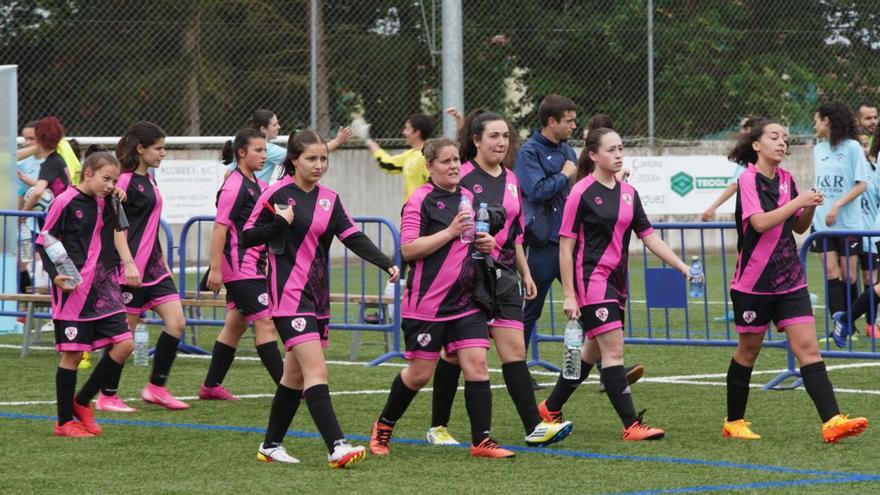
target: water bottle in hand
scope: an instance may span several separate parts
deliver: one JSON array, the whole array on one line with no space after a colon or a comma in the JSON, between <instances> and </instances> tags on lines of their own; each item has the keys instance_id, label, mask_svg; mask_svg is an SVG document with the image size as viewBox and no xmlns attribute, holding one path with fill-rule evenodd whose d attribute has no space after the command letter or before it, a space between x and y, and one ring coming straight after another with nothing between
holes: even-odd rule
<instances>
[{"instance_id":1,"label":"water bottle in hand","mask_svg":"<svg viewBox=\"0 0 880 495\"><path fill-rule=\"evenodd\" d=\"M565 328L564 335L564 354L562 375L564 379L571 380L576 380L580 378L581 370L581 347L583 343L583 329L577 319L570 319Z\"/></svg>"},{"instance_id":2,"label":"water bottle in hand","mask_svg":"<svg viewBox=\"0 0 880 495\"><path fill-rule=\"evenodd\" d=\"M123 231L128 229L130 225L124 210L118 197L114 195L108 196L110 205L116 217L115 231Z\"/></svg>"},{"instance_id":3,"label":"water bottle in hand","mask_svg":"<svg viewBox=\"0 0 880 495\"><path fill-rule=\"evenodd\" d=\"M70 277L72 279L65 281L65 287L69 289L73 289L82 282L82 278L78 270L66 252L66 250L60 240L51 235L48 231L43 231L43 245L47 255L55 266L58 274Z\"/></svg>"},{"instance_id":4,"label":"water bottle in hand","mask_svg":"<svg viewBox=\"0 0 880 495\"><path fill-rule=\"evenodd\" d=\"M33 261L33 239L31 230L26 223L21 223L19 229L19 248L20 262L29 263Z\"/></svg>"},{"instance_id":5,"label":"water bottle in hand","mask_svg":"<svg viewBox=\"0 0 880 495\"><path fill-rule=\"evenodd\" d=\"M275 255L280 255L284 253L285 249L286 237L285 232L281 232L275 237L269 241L268 246L270 252ZM274 206L276 211L288 210L291 206L287 204L275 204Z\"/></svg>"},{"instance_id":6,"label":"water bottle in hand","mask_svg":"<svg viewBox=\"0 0 880 495\"><path fill-rule=\"evenodd\" d=\"M689 271L691 277L689 293L691 298L697 299L705 297L705 279L702 265L698 256L693 256Z\"/></svg>"},{"instance_id":7,"label":"water bottle in hand","mask_svg":"<svg viewBox=\"0 0 880 495\"><path fill-rule=\"evenodd\" d=\"M470 216L472 220L473 217L473 210L470 198L462 194L458 209L458 213L467 212ZM462 243L469 244L473 242L475 237L475 228L472 221L471 225L460 234L460 239Z\"/></svg>"},{"instance_id":8,"label":"water bottle in hand","mask_svg":"<svg viewBox=\"0 0 880 495\"><path fill-rule=\"evenodd\" d=\"M134 364L137 366L145 366L148 364L149 354L149 334L147 326L142 322L135 327L134 338L135 347L134 354Z\"/></svg>"},{"instance_id":9,"label":"water bottle in hand","mask_svg":"<svg viewBox=\"0 0 880 495\"><path fill-rule=\"evenodd\" d=\"M489 233L490 227L490 223L487 204L485 203L481 203L475 219L474 229L476 234L482 232ZM485 254L478 250L474 250L472 257L474 259L485 259Z\"/></svg>"}]
</instances>

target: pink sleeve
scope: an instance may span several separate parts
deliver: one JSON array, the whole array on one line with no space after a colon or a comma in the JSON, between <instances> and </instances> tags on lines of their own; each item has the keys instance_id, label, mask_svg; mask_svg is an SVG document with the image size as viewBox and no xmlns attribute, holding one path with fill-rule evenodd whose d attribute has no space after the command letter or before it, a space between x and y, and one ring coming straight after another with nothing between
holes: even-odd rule
<instances>
[{"instance_id":1,"label":"pink sleeve","mask_svg":"<svg viewBox=\"0 0 880 495\"><path fill-rule=\"evenodd\" d=\"M747 222L748 218L755 214L764 213L760 203L756 186L754 173L744 172L738 180L738 194L742 209L742 221Z\"/></svg>"},{"instance_id":2,"label":"pink sleeve","mask_svg":"<svg viewBox=\"0 0 880 495\"><path fill-rule=\"evenodd\" d=\"M561 224L559 233L560 237L577 238L578 234L581 229L580 223L581 213L581 201L584 190L584 187L575 187L569 196L566 200Z\"/></svg>"},{"instance_id":3,"label":"pink sleeve","mask_svg":"<svg viewBox=\"0 0 880 495\"><path fill-rule=\"evenodd\" d=\"M402 211L401 230L401 244L407 244L414 241L421 236L421 226L422 222L421 215L422 206L424 199L423 195L414 195L410 196Z\"/></svg>"},{"instance_id":4,"label":"pink sleeve","mask_svg":"<svg viewBox=\"0 0 880 495\"><path fill-rule=\"evenodd\" d=\"M233 208L238 195L236 191L232 191L228 184L229 180L222 187L218 195L217 204L217 210L215 222L228 227L232 227L233 223L231 219Z\"/></svg>"}]
</instances>

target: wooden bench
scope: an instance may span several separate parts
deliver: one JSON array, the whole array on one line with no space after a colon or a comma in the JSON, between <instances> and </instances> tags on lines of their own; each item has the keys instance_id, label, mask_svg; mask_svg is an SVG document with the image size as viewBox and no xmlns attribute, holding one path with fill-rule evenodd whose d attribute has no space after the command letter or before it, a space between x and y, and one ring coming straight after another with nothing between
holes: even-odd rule
<instances>
[{"instance_id":1,"label":"wooden bench","mask_svg":"<svg viewBox=\"0 0 880 495\"><path fill-rule=\"evenodd\" d=\"M14 302L26 304L26 319L24 324L21 357L27 357L31 342L31 334L36 333L36 339L32 342L37 343L41 341L41 332L33 328L34 324L34 305L51 305L51 296L44 290L39 290L35 293L0 294L0 302ZM187 291L181 303L184 308L226 308L225 291L220 293ZM378 309L380 305L390 303L389 299L373 295L330 293L330 302L347 303L362 305L362 311L369 309ZM359 351L361 339L360 331L356 330L353 335L350 356L352 360L356 359ZM393 345L391 333L386 333L385 346L387 351ZM198 334L194 326L192 334L195 342ZM380 311L381 315L385 311Z\"/></svg>"}]
</instances>

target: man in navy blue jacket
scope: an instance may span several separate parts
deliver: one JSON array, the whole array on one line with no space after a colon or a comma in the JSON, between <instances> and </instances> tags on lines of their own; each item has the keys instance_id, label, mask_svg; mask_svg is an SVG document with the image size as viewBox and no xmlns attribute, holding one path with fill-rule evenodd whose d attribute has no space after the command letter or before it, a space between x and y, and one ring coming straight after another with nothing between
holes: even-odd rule
<instances>
[{"instance_id":1,"label":"man in navy blue jacket","mask_svg":"<svg viewBox=\"0 0 880 495\"><path fill-rule=\"evenodd\" d=\"M522 146L516 156L514 171L521 186L523 210L526 226L525 244L529 268L538 290L537 297L525 303L524 312L525 337L527 349L541 313L547 293L554 280L559 278L559 233L565 203L571 184L577 173L577 157L575 151L566 143L577 126L575 104L567 98L556 95L549 95L542 102L538 111L541 125Z\"/></svg>"}]
</instances>

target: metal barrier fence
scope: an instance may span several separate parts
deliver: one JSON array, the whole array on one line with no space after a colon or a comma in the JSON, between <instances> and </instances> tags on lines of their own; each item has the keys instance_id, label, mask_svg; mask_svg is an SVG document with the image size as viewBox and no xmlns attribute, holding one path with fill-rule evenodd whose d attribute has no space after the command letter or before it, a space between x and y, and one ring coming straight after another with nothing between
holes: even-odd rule
<instances>
[{"instance_id":1,"label":"metal barrier fence","mask_svg":"<svg viewBox=\"0 0 880 495\"><path fill-rule=\"evenodd\" d=\"M824 319L817 318L817 330L822 328L820 322L824 320L824 346L820 346L820 353L825 358L879 359L878 336L867 337L867 341L857 340L855 333L847 339L845 350L832 350L832 333L834 326L829 298L828 282L826 261L828 254L814 254L821 262L825 296L826 314ZM861 238L864 246L871 246L876 254L875 242L880 241L880 231L869 231L835 231L813 232L805 239L800 251L801 262L805 268L812 244L820 245L823 252L827 252L830 245L840 239ZM873 256L868 256L866 260L868 267L858 267L855 274L851 273L849 263L844 266L841 274L844 280L854 278L857 287L862 281L861 269L867 268L867 287L873 288L878 281L877 275L873 272L879 267ZM796 367L794 354L788 349L788 369L773 379L768 385L777 385L789 379L795 379L792 383L781 388L795 388L802 384L800 372ZM867 321L874 322L877 314L877 305L880 299L872 289L869 298ZM846 313L850 314L854 297L851 293L850 284L846 284L844 301ZM861 255L848 242L839 243L843 248L845 257Z\"/></svg>"},{"instance_id":2,"label":"metal barrier fence","mask_svg":"<svg viewBox=\"0 0 880 495\"><path fill-rule=\"evenodd\" d=\"M639 258L630 260L630 270L628 274L629 293L625 316L625 343L632 344L687 346L736 346L738 338L733 322L732 308L728 293L728 284L734 270L737 258L735 224L731 222L708 223L658 223L653 225L654 230L687 262L695 255L701 260L706 278L705 293L701 299L688 298L686 282L679 272L648 253L643 244ZM532 360L528 363L556 371L560 368L541 357L539 344L543 342L561 342L563 336L556 331L555 317L557 310L552 287L544 311L549 310L549 333L534 332L531 344ZM786 339L767 331L763 347L787 348ZM716 251L707 247L708 235L714 236L720 249ZM640 269L643 275L640 281L630 275ZM651 258L655 260L659 267L651 267Z\"/></svg>"},{"instance_id":3,"label":"metal barrier fence","mask_svg":"<svg viewBox=\"0 0 880 495\"><path fill-rule=\"evenodd\" d=\"M401 299L400 282L393 284L393 294L383 293L387 276L381 269L375 268L375 277L369 275L366 261L359 260L359 270L353 275L347 247L342 253L342 294L331 294L331 304L342 305L342 320L330 320L330 329L354 331L353 344L353 354L360 343L360 331L386 332L386 352L370 362L368 366L374 366L396 357L403 357L400 346L400 305L392 303ZM179 290L182 298L204 299L218 297L200 292L200 282L207 271L204 255L207 251L202 244L204 224L210 224L207 228L213 228L214 216L198 216L190 219L183 227L180 235L178 276ZM354 222L360 224L361 230L368 234L367 225L376 225L374 241L380 250L386 247L389 234L395 265L401 266L399 234L396 227L386 219L378 217L353 217ZM209 307L210 315L202 315L205 308L194 306L188 308L187 323L194 328L198 326L224 326L225 307ZM187 258L188 242L192 237L196 237L195 261L191 264ZM208 354L208 352L193 344L187 351ZM333 261L328 261L332 288L334 265ZM357 316L353 318L351 308L353 304L357 305ZM367 310L375 308L376 315L368 315ZM194 286L194 290L187 289Z\"/></svg>"}]
</instances>

